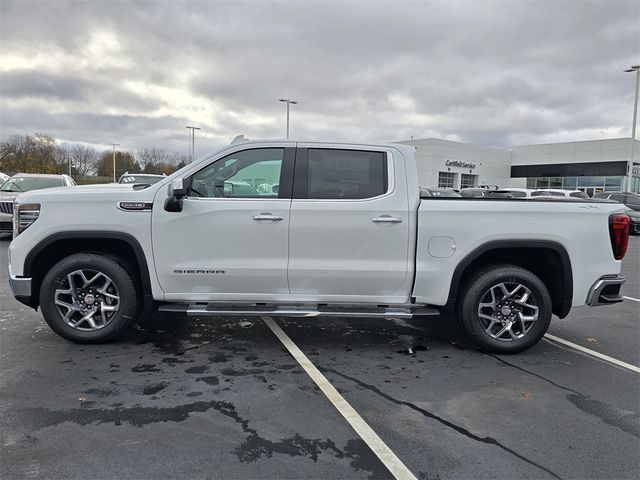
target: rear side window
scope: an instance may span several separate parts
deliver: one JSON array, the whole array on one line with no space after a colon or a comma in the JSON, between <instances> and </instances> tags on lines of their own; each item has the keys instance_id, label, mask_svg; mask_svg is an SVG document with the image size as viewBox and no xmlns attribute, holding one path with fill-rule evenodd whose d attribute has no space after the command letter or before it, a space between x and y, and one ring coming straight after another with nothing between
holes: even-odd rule
<instances>
[{"instance_id":1,"label":"rear side window","mask_svg":"<svg viewBox=\"0 0 640 480\"><path fill-rule=\"evenodd\" d=\"M313 199L363 199L375 197L386 193L388 187L387 168L387 160L384 152L331 149L308 149L307 153L306 198Z\"/></svg>"},{"instance_id":2,"label":"rear side window","mask_svg":"<svg viewBox=\"0 0 640 480\"><path fill-rule=\"evenodd\" d=\"M525 192L517 191L509 191L510 194L515 198L521 198L526 197L526 193Z\"/></svg>"},{"instance_id":3,"label":"rear side window","mask_svg":"<svg viewBox=\"0 0 640 480\"><path fill-rule=\"evenodd\" d=\"M584 199L588 199L589 198L587 194L583 192L573 192L568 196L572 197Z\"/></svg>"}]
</instances>

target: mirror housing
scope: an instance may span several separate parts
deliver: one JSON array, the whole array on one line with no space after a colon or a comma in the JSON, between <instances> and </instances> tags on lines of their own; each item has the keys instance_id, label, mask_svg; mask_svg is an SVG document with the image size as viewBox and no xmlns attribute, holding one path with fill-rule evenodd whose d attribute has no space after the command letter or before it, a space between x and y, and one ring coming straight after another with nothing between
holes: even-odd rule
<instances>
[{"instance_id":1,"label":"mirror housing","mask_svg":"<svg viewBox=\"0 0 640 480\"><path fill-rule=\"evenodd\" d=\"M179 199L183 198L187 193L186 183L184 178L177 178L172 181L169 185L168 190L168 196L173 198Z\"/></svg>"},{"instance_id":2,"label":"mirror housing","mask_svg":"<svg viewBox=\"0 0 640 480\"><path fill-rule=\"evenodd\" d=\"M172 180L168 187L167 199L165 201L164 207L165 211L170 212L181 212L183 204L182 199L187 193L186 182L184 178L179 178Z\"/></svg>"}]
</instances>

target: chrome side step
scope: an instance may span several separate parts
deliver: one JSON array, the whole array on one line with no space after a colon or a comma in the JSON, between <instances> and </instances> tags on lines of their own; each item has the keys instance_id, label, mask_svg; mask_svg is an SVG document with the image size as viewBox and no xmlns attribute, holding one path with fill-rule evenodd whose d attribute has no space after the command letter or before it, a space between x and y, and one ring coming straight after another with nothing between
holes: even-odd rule
<instances>
[{"instance_id":1,"label":"chrome side step","mask_svg":"<svg viewBox=\"0 0 640 480\"><path fill-rule=\"evenodd\" d=\"M178 303L169 303L159 306L158 311L167 313L185 314L189 316L260 316L301 317L305 318L323 316L321 317L398 318L411 318L424 315L439 315L439 310L435 308L422 306L408 307L391 307L387 306L373 307L364 306L360 307L351 305L347 306L282 305L254 304L250 305L244 304L231 304L197 303L192 304Z\"/></svg>"}]
</instances>

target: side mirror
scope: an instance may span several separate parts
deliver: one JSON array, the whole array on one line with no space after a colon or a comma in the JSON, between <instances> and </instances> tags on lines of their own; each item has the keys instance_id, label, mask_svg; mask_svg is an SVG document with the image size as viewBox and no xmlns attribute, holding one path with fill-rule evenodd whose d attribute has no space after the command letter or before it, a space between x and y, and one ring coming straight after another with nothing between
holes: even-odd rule
<instances>
[{"instance_id":1,"label":"side mirror","mask_svg":"<svg viewBox=\"0 0 640 480\"><path fill-rule=\"evenodd\" d=\"M172 181L169 185L168 190L168 195L165 201L164 207L166 212L182 212L183 203L182 198L187 195L187 190L185 184L186 183L183 178L177 178Z\"/></svg>"},{"instance_id":2,"label":"side mirror","mask_svg":"<svg viewBox=\"0 0 640 480\"><path fill-rule=\"evenodd\" d=\"M169 185L168 192L168 197L175 197L176 199L180 199L187 195L187 191L184 179L182 178L177 178L172 181Z\"/></svg>"}]
</instances>

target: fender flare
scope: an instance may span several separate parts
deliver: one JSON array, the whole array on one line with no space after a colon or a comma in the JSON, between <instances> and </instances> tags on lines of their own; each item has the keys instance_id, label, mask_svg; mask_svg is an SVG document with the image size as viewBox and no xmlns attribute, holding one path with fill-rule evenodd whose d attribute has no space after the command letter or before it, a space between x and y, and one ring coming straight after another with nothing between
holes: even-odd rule
<instances>
[{"instance_id":1,"label":"fender flare","mask_svg":"<svg viewBox=\"0 0 640 480\"><path fill-rule=\"evenodd\" d=\"M132 249L136 258L138 266L138 271L141 281L141 288L144 295L151 295L151 289L150 274L145 254L138 240L130 234L122 232L104 231L95 231L72 231L55 233L45 238L38 243L30 250L25 259L23 271L23 277L32 277L35 269L35 262L40 253L53 243L63 240L96 239L118 240L123 241L129 245Z\"/></svg>"},{"instance_id":2,"label":"fender flare","mask_svg":"<svg viewBox=\"0 0 640 480\"><path fill-rule=\"evenodd\" d=\"M490 241L481 245L472 251L459 262L454 271L450 286L448 300L445 308L452 311L455 306L462 282L462 278L465 271L474 261L492 250L525 248L534 249L545 249L553 251L559 256L562 267L562 273L563 297L560 302L559 307L555 313L559 318L563 318L567 316L571 308L573 300L573 276L571 262L569 255L565 247L561 244L557 242L548 240L498 240L494 241Z\"/></svg>"}]
</instances>

